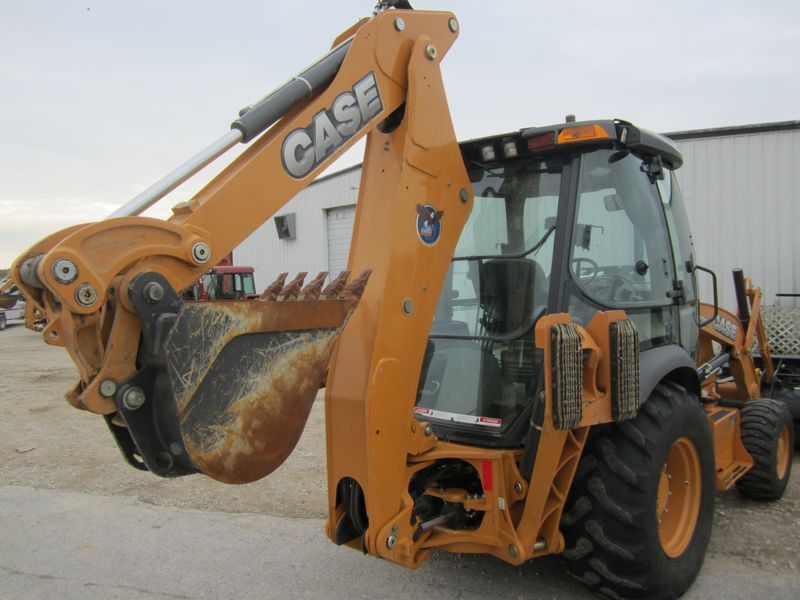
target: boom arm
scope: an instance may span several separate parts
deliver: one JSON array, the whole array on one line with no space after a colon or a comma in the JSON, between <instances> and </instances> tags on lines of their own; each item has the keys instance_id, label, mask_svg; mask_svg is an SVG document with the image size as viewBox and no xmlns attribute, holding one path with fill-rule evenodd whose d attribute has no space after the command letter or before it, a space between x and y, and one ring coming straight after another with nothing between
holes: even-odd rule
<instances>
[{"instance_id":1,"label":"boom arm","mask_svg":"<svg viewBox=\"0 0 800 600\"><path fill-rule=\"evenodd\" d=\"M129 461L166 476L199 470L224 481L251 481L275 469L296 444L336 339L366 284L363 276L337 297L313 301L183 306L175 293L187 287L309 183L343 152L366 134L368 140L350 268L372 272L372 282L340 348L341 359L330 366L329 403L347 403L342 397L358 397L362 416L352 421L354 427L373 427L363 420L371 396L391 384L387 372L419 372L427 327L418 324L430 323L450 256L470 209L469 187L444 96L438 64L457 36L457 22L451 13L392 10L360 22L337 38L331 56L342 63L329 86L308 101L285 104L265 116L262 101L235 123L232 136L248 140L282 111L287 113L190 201L178 204L167 221L129 215L64 230L40 242L17 260L13 268L14 278L29 298L28 325L43 326L46 342L66 347L78 368L81 380L67 396L72 404L104 415ZM413 224L417 203L434 205L448 214L435 247L422 242ZM404 377L404 406L378 418L386 439L412 427L413 378ZM134 215L181 177L171 177L121 210ZM296 78L286 86L306 85Z\"/></svg>"}]
</instances>

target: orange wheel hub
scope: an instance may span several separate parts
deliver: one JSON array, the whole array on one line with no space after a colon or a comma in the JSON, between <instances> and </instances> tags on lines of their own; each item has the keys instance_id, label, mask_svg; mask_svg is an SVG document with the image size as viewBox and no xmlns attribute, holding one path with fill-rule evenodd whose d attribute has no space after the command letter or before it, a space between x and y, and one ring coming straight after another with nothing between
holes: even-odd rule
<instances>
[{"instance_id":1,"label":"orange wheel hub","mask_svg":"<svg viewBox=\"0 0 800 600\"><path fill-rule=\"evenodd\" d=\"M685 436L675 441L669 451L660 476L657 499L656 514L660 542L664 553L673 558L680 556L686 549L691 541L696 527L700 508L702 481L699 456L693 442Z\"/></svg>"},{"instance_id":2,"label":"orange wheel hub","mask_svg":"<svg viewBox=\"0 0 800 600\"><path fill-rule=\"evenodd\" d=\"M776 456L776 474L779 480L783 480L785 478L789 466L791 449L790 446L790 432L788 426L784 426L781 430L778 441Z\"/></svg>"}]
</instances>

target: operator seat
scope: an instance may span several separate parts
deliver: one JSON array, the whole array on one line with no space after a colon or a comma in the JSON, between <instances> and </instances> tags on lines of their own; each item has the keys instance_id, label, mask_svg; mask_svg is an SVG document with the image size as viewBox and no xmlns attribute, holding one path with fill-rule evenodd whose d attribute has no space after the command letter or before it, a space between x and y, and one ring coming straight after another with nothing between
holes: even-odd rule
<instances>
[{"instance_id":1,"label":"operator seat","mask_svg":"<svg viewBox=\"0 0 800 600\"><path fill-rule=\"evenodd\" d=\"M539 315L546 309L549 290L548 279L542 267L530 258L498 258L487 261L481 265L480 277L481 305L484 312L483 321L487 334L499 336L512 335L515 339L509 340L500 354L503 381L508 384L515 383L524 384L526 391L535 383L537 368L535 345L532 333L528 330L535 316Z\"/></svg>"}]
</instances>

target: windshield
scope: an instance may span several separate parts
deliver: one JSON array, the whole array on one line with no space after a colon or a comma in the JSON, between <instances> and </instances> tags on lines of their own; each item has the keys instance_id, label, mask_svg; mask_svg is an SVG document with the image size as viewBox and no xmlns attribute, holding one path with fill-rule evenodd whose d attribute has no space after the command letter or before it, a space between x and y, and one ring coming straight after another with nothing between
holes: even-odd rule
<instances>
[{"instance_id":1,"label":"windshield","mask_svg":"<svg viewBox=\"0 0 800 600\"><path fill-rule=\"evenodd\" d=\"M252 295L256 293L255 289L254 276L253 274L247 273L242 275L242 290L244 294L248 295Z\"/></svg>"},{"instance_id":2,"label":"windshield","mask_svg":"<svg viewBox=\"0 0 800 600\"><path fill-rule=\"evenodd\" d=\"M535 319L544 313L547 303L561 175L562 159L556 157L547 159L525 159L486 168L472 168L469 173L475 199L471 214L462 232L437 306L421 376L416 412L425 418L500 429L508 427L530 401L538 383L539 361L534 346L532 329Z\"/></svg>"},{"instance_id":3,"label":"windshield","mask_svg":"<svg viewBox=\"0 0 800 600\"><path fill-rule=\"evenodd\" d=\"M573 278L586 295L603 306L618 308L665 305L670 303L667 293L671 288L669 243L664 230L662 213L656 187L642 170L643 161L632 154L603 149L584 154L581 159L576 222L574 226L571 265Z\"/></svg>"}]
</instances>

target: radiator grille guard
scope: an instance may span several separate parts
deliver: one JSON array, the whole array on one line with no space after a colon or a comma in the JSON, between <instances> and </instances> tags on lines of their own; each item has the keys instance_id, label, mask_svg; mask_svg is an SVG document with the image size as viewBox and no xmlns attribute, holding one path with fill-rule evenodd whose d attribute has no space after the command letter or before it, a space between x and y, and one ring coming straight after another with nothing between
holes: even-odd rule
<instances>
[{"instance_id":1,"label":"radiator grille guard","mask_svg":"<svg viewBox=\"0 0 800 600\"><path fill-rule=\"evenodd\" d=\"M552 371L553 422L556 429L565 430L573 429L579 426L582 419L583 392L583 368L581 336L576 325L571 323L554 324L551 328Z\"/></svg>"},{"instance_id":2,"label":"radiator grille guard","mask_svg":"<svg viewBox=\"0 0 800 600\"><path fill-rule=\"evenodd\" d=\"M628 320L621 320L610 323L611 378L612 416L615 421L627 420L635 417L638 409L640 392L639 387L639 366L638 333L633 323Z\"/></svg>"}]
</instances>

